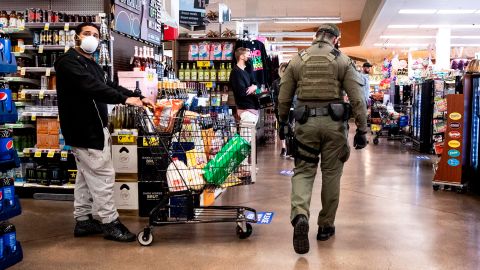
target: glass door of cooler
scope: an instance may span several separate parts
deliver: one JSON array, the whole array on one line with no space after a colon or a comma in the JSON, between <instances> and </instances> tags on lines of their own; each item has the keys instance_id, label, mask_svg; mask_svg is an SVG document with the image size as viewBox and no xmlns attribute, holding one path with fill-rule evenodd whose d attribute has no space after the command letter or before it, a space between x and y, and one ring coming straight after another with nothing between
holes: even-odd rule
<instances>
[{"instance_id":1,"label":"glass door of cooler","mask_svg":"<svg viewBox=\"0 0 480 270\"><path fill-rule=\"evenodd\" d=\"M478 173L479 165L479 156L480 148L479 144L480 128L480 77L475 77L477 78L473 78L473 82L472 105L472 118L471 139L471 143L472 147L470 157L470 163L476 173Z\"/></svg>"},{"instance_id":2,"label":"glass door of cooler","mask_svg":"<svg viewBox=\"0 0 480 270\"><path fill-rule=\"evenodd\" d=\"M412 114L412 134L414 139L416 140L420 140L421 112L421 103L422 97L421 84L418 84L414 85L413 95Z\"/></svg>"}]
</instances>

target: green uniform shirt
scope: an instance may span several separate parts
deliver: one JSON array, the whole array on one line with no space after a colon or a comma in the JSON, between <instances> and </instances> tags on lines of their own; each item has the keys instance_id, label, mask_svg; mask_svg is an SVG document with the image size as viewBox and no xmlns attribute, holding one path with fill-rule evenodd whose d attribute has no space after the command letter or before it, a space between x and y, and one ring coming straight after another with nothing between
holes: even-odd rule
<instances>
[{"instance_id":1,"label":"green uniform shirt","mask_svg":"<svg viewBox=\"0 0 480 270\"><path fill-rule=\"evenodd\" d=\"M345 90L352 106L356 124L358 129L367 132L367 115L365 99L363 92L363 80L349 57L341 53L334 61L337 67L336 74L338 80L341 84L341 88ZM301 79L302 70L304 63L299 53L290 62L285 71L284 75L281 80L279 98L279 117L281 122L286 122L288 119L288 114L297 90L298 83ZM328 41L316 39L310 48L306 50L307 53L328 55L334 49L333 44ZM312 108L317 107L322 104L328 104L328 101L308 102L297 100L297 106L307 105Z\"/></svg>"}]
</instances>

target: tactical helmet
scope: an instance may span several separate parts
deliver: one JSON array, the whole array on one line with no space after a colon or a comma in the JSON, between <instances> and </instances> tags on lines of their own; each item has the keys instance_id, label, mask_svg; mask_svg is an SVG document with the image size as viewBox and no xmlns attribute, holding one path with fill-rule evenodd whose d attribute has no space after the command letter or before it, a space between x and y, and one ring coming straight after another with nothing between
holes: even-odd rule
<instances>
[{"instance_id":1,"label":"tactical helmet","mask_svg":"<svg viewBox=\"0 0 480 270\"><path fill-rule=\"evenodd\" d=\"M320 32L325 32L335 36L335 37L339 37L341 33L339 29L335 24L330 23L326 23L321 25L320 26L317 31L317 33Z\"/></svg>"}]
</instances>

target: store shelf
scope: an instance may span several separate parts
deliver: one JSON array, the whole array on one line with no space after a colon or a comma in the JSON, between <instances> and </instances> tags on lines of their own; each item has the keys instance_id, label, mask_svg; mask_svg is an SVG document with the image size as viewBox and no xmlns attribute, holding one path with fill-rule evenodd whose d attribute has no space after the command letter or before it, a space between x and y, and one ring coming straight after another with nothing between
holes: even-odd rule
<instances>
[{"instance_id":1,"label":"store shelf","mask_svg":"<svg viewBox=\"0 0 480 270\"><path fill-rule=\"evenodd\" d=\"M39 117L58 117L58 112L23 112L21 116L24 117L30 117L34 116Z\"/></svg>"},{"instance_id":2,"label":"store shelf","mask_svg":"<svg viewBox=\"0 0 480 270\"><path fill-rule=\"evenodd\" d=\"M215 64L215 62L220 63L232 63L232 60L175 60L179 63L196 63L200 61L213 61Z\"/></svg>"},{"instance_id":3,"label":"store shelf","mask_svg":"<svg viewBox=\"0 0 480 270\"><path fill-rule=\"evenodd\" d=\"M25 23L25 28L28 29L44 29L46 24L45 22L37 23L34 22L28 23L29 22ZM65 29L66 22L57 22L53 23L49 23L49 30L54 29ZM69 26L69 29L76 28L77 26L81 24L81 22L68 22ZM97 26L100 26L100 23L94 22Z\"/></svg>"},{"instance_id":4,"label":"store shelf","mask_svg":"<svg viewBox=\"0 0 480 270\"><path fill-rule=\"evenodd\" d=\"M153 47L159 47L159 45L142 39L136 37L120 32L116 30L111 30L111 32L136 41L147 45Z\"/></svg>"},{"instance_id":5,"label":"store shelf","mask_svg":"<svg viewBox=\"0 0 480 270\"><path fill-rule=\"evenodd\" d=\"M35 126L31 124L25 124L19 123L17 124L7 124L0 126L0 128L19 129L32 128L35 128Z\"/></svg>"},{"instance_id":6,"label":"store shelf","mask_svg":"<svg viewBox=\"0 0 480 270\"><path fill-rule=\"evenodd\" d=\"M21 91L26 94L34 94L32 95L39 94L43 91L43 94L52 95L56 95L57 93L57 91L55 90L48 90L32 89L25 89Z\"/></svg>"},{"instance_id":7,"label":"store shelf","mask_svg":"<svg viewBox=\"0 0 480 270\"><path fill-rule=\"evenodd\" d=\"M25 72L34 73L46 73L49 68L51 73L55 73L54 67L23 67L24 70L25 68ZM23 68L18 68L21 69Z\"/></svg>"},{"instance_id":8,"label":"store shelf","mask_svg":"<svg viewBox=\"0 0 480 270\"><path fill-rule=\"evenodd\" d=\"M30 105L25 102L21 101L16 101L15 104L16 107L24 107L28 105Z\"/></svg>"},{"instance_id":9,"label":"store shelf","mask_svg":"<svg viewBox=\"0 0 480 270\"><path fill-rule=\"evenodd\" d=\"M234 41L238 38L234 37L229 38L215 37L211 37L213 38L207 37L201 37L199 38L179 38L175 41L184 42L189 42L193 41L196 42L200 40L201 41Z\"/></svg>"},{"instance_id":10,"label":"store shelf","mask_svg":"<svg viewBox=\"0 0 480 270\"><path fill-rule=\"evenodd\" d=\"M17 52L12 53L16 56L14 57L24 58L33 59L33 56L30 54L23 53Z\"/></svg>"},{"instance_id":11,"label":"store shelf","mask_svg":"<svg viewBox=\"0 0 480 270\"><path fill-rule=\"evenodd\" d=\"M37 85L40 85L40 80L24 78L22 77L5 77L2 79L0 79L0 81L2 81L10 83L25 83Z\"/></svg>"},{"instance_id":12,"label":"store shelf","mask_svg":"<svg viewBox=\"0 0 480 270\"><path fill-rule=\"evenodd\" d=\"M15 196L14 201L14 207L9 207L5 205L4 206L0 212L0 221L3 221L8 220L21 214L22 211L21 206L19 200L17 196Z\"/></svg>"},{"instance_id":13,"label":"store shelf","mask_svg":"<svg viewBox=\"0 0 480 270\"><path fill-rule=\"evenodd\" d=\"M29 31L25 29L15 28L3 28L0 30L7 34L27 34L31 33Z\"/></svg>"},{"instance_id":14,"label":"store shelf","mask_svg":"<svg viewBox=\"0 0 480 270\"><path fill-rule=\"evenodd\" d=\"M49 186L32 183L20 183L15 187L32 188L36 188L55 189L74 189L75 186L72 184L66 184L62 186L56 185L49 185Z\"/></svg>"},{"instance_id":15,"label":"store shelf","mask_svg":"<svg viewBox=\"0 0 480 270\"><path fill-rule=\"evenodd\" d=\"M43 50L46 51L57 51L59 50L64 51L66 46L64 45L43 45ZM31 45L25 45L25 50L38 50L41 45L37 46Z\"/></svg>"},{"instance_id":16,"label":"store shelf","mask_svg":"<svg viewBox=\"0 0 480 270\"><path fill-rule=\"evenodd\" d=\"M17 248L16 252L13 254L6 255L6 256L4 259L0 260L0 269L6 269L16 264L21 261L22 261L23 257L23 251L20 243L17 240L17 245L16 243Z\"/></svg>"}]
</instances>

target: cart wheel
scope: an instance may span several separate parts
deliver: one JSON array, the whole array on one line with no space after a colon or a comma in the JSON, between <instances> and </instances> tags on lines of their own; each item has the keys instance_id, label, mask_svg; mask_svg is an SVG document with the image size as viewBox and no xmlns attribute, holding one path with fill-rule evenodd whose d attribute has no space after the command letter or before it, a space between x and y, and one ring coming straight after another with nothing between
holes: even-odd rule
<instances>
[{"instance_id":1,"label":"cart wheel","mask_svg":"<svg viewBox=\"0 0 480 270\"><path fill-rule=\"evenodd\" d=\"M246 223L246 229L248 230L244 231L241 227L242 226L237 226L237 230L236 230L238 238L241 239L246 239L251 236L251 235L253 231L252 225L250 223Z\"/></svg>"},{"instance_id":2,"label":"cart wheel","mask_svg":"<svg viewBox=\"0 0 480 270\"><path fill-rule=\"evenodd\" d=\"M377 145L379 144L379 139L378 138L374 138L373 141L374 144Z\"/></svg>"},{"instance_id":3,"label":"cart wheel","mask_svg":"<svg viewBox=\"0 0 480 270\"><path fill-rule=\"evenodd\" d=\"M434 186L433 184L433 189L434 191L438 191L440 188L440 186L435 184Z\"/></svg>"},{"instance_id":4,"label":"cart wheel","mask_svg":"<svg viewBox=\"0 0 480 270\"><path fill-rule=\"evenodd\" d=\"M405 138L403 138L401 142L404 146L405 145L407 144L407 139Z\"/></svg>"},{"instance_id":5,"label":"cart wheel","mask_svg":"<svg viewBox=\"0 0 480 270\"><path fill-rule=\"evenodd\" d=\"M138 233L137 237L137 241L138 241L140 245L145 246L150 246L152 243L154 239L151 230L148 230L146 229Z\"/></svg>"}]
</instances>

